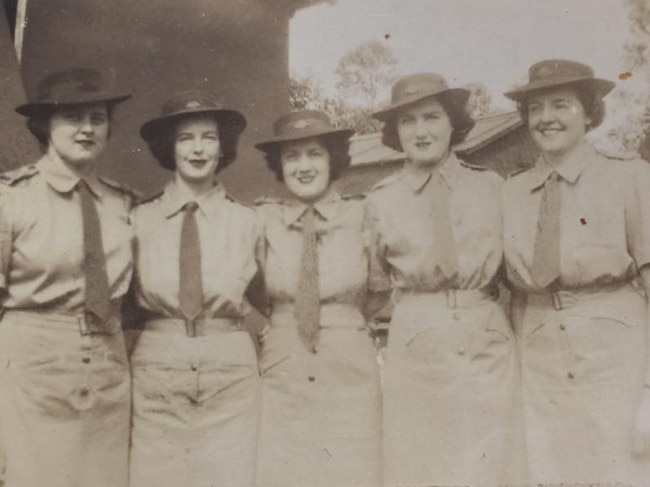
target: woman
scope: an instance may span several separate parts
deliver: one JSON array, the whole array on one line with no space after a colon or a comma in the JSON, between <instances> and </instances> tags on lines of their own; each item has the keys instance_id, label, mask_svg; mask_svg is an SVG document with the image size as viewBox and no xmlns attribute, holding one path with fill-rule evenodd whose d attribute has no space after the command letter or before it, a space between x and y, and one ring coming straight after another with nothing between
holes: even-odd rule
<instances>
[{"instance_id":1,"label":"woman","mask_svg":"<svg viewBox=\"0 0 650 487\"><path fill-rule=\"evenodd\" d=\"M0 368L0 412L3 421L2 434L6 458L6 487L52 486L57 487L127 487L130 410L130 384L127 358L119 313L120 301L128 287L132 270L132 232L128 216L133 196L121 187L97 175L98 161L108 141L114 107L131 96L111 93L96 70L75 68L51 74L38 83L36 100L15 109L28 118L28 127L45 153L36 163L3 175L0 202L0 282L3 313L0 328L0 356L4 366Z\"/></svg>"},{"instance_id":2,"label":"woman","mask_svg":"<svg viewBox=\"0 0 650 487\"><path fill-rule=\"evenodd\" d=\"M573 61L545 60L531 66L529 83L505 94L516 102L541 155L534 167L509 179L504 185L502 203L507 271L515 290L513 302L516 328L520 335L525 426L531 478L533 483L614 482L636 485L648 485L648 473L642 474L643 458L650 450L650 373L647 364L647 295L650 285L650 170L644 160L612 160L596 152L585 140L585 133L601 124L605 114L603 98L615 85L611 81L595 78L591 67Z\"/></svg>"},{"instance_id":3,"label":"woman","mask_svg":"<svg viewBox=\"0 0 650 487\"><path fill-rule=\"evenodd\" d=\"M385 361L384 388L384 451L385 485L467 485L496 486L506 481L507 451L513 440L512 429L517 375L512 331L501 307L496 301L495 283L502 259L501 227L498 204L501 178L494 173L463 163L450 148L462 140L474 125L465 108L469 93L465 89L448 88L444 78L435 74L417 74L402 78L393 87L391 104L373 116L384 122L382 143L407 155L403 169L378 184L370 195L377 217L378 248L395 290L395 306L390 325Z\"/></svg>"},{"instance_id":4,"label":"woman","mask_svg":"<svg viewBox=\"0 0 650 487\"><path fill-rule=\"evenodd\" d=\"M262 411L258 450L257 486L373 486L380 485L380 406L379 381L375 349L366 329L367 315L380 306L387 293L368 294L368 287L381 288L382 275L374 265L371 248L372 235L363 201L356 199L342 199L330 185L350 163L348 154L350 130L336 130L324 113L316 111L298 111L281 116L274 124L274 137L256 145L265 154L268 165L292 196L287 202L264 200L258 208L264 223L264 245L260 260L268 298L267 313L270 319L270 329L265 337L261 358L262 380Z\"/></svg>"},{"instance_id":5,"label":"woman","mask_svg":"<svg viewBox=\"0 0 650 487\"><path fill-rule=\"evenodd\" d=\"M165 169L173 172L173 177L161 193L137 206L133 213L136 241L136 291L139 304L147 314L132 353L133 401L133 423L131 457L131 486L170 486L205 487L215 485L250 487L253 483L259 383L256 353L249 334L241 325L247 309L242 296L256 270L255 251L258 228L254 211L232 200L214 176L235 160L238 140L247 123L240 112L225 108L208 93L188 92L176 95L164 104L161 116L146 122L140 132L154 156Z\"/></svg>"}]
</instances>

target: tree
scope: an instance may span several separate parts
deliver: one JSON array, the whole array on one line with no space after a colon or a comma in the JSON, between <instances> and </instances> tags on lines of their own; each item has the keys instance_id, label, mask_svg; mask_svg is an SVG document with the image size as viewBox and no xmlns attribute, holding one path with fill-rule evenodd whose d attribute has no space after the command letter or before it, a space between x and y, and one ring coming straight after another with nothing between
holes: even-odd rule
<instances>
[{"instance_id":1,"label":"tree","mask_svg":"<svg viewBox=\"0 0 650 487\"><path fill-rule=\"evenodd\" d=\"M358 134L363 134L377 132L382 124L371 118L371 111L362 107L350 106L341 96L330 97L326 96L317 80L310 75L294 76L290 79L289 88L289 106L291 110L313 109L327 113L335 127L354 130Z\"/></svg>"},{"instance_id":2,"label":"tree","mask_svg":"<svg viewBox=\"0 0 650 487\"><path fill-rule=\"evenodd\" d=\"M335 72L339 79L337 87L341 96L349 100L357 99L361 101L361 105L371 112L375 110L380 97L392 84L397 79L397 59L391 49L380 41L372 40L358 46L350 51L341 58Z\"/></svg>"},{"instance_id":3,"label":"tree","mask_svg":"<svg viewBox=\"0 0 650 487\"><path fill-rule=\"evenodd\" d=\"M625 5L630 26L630 40L623 46L622 55L622 61L623 69L631 74L633 83L627 81L620 83L615 91L607 98L608 108L613 108L609 114L604 124L608 129L606 134L609 142L618 150L627 151L635 151L640 148L642 140L650 125L650 60L648 56L648 44L650 40L650 0L625 0Z\"/></svg>"},{"instance_id":4,"label":"tree","mask_svg":"<svg viewBox=\"0 0 650 487\"><path fill-rule=\"evenodd\" d=\"M470 90L470 95L467 106L468 111L473 118L476 119L496 112L496 108L493 103L491 94L485 85L481 83L469 83L464 86L464 88Z\"/></svg>"}]
</instances>

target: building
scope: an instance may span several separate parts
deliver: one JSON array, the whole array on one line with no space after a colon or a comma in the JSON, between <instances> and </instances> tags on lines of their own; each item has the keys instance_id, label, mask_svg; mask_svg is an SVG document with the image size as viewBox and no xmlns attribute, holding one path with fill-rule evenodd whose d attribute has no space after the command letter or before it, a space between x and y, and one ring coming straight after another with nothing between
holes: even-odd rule
<instances>
[{"instance_id":1,"label":"building","mask_svg":"<svg viewBox=\"0 0 650 487\"><path fill-rule=\"evenodd\" d=\"M242 111L250 124L241 139L238 161L226 170L223 177L230 191L242 199L249 200L272 190L277 184L253 146L254 142L270 134L272 119L288 109L288 42L289 22L296 10L325 0L166 0L144 1L120 0L3 0L8 19L1 27L3 78L0 87L4 88L0 115L9 132L4 134L0 146L6 141L14 149L0 148L0 158L5 169L33 161L40 154L35 142L24 128L24 120L13 112L13 107L25 100L17 71L18 65L11 45L10 28L15 22L16 13L23 9L27 21L22 32L20 21L15 33L22 35L22 60L20 67L26 91L33 94L37 80L46 73L76 65L96 67L115 82L118 89L134 94L133 99L118 108L103 171L110 177L128 184L145 193L153 192L169 178L169 174L155 163L138 134L139 127L144 121L157 115L163 101L175 92L192 88L207 89L221 96L229 105Z\"/></svg>"}]
</instances>

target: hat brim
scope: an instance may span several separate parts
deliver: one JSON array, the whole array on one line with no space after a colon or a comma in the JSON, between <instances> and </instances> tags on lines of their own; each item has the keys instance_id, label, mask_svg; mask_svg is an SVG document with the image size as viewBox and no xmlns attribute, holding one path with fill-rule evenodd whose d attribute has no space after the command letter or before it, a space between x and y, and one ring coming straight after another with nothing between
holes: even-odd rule
<instances>
[{"instance_id":1,"label":"hat brim","mask_svg":"<svg viewBox=\"0 0 650 487\"><path fill-rule=\"evenodd\" d=\"M448 88L444 90L421 93L421 92L413 95L404 97L398 102L393 103L378 111L373 113L372 117L384 122L390 120L395 114L395 112L403 108L414 104L422 100L433 97L436 98L445 98L449 99L454 103L458 105L463 105L467 103L470 95L470 91L464 88Z\"/></svg>"},{"instance_id":2,"label":"hat brim","mask_svg":"<svg viewBox=\"0 0 650 487\"><path fill-rule=\"evenodd\" d=\"M336 129L334 130L318 130L296 134L280 136L276 136L255 144L255 147L262 152L268 152L274 150L279 145L288 142L308 139L316 137L322 137L348 139L353 135L355 131L350 129Z\"/></svg>"},{"instance_id":3,"label":"hat brim","mask_svg":"<svg viewBox=\"0 0 650 487\"><path fill-rule=\"evenodd\" d=\"M113 95L99 94L96 96L86 96L80 99L70 102L48 101L33 102L20 105L14 109L16 112L23 116L30 117L45 110L51 110L61 107L65 107L90 104L103 102L109 104L115 104L123 102L131 98L132 94L117 94Z\"/></svg>"},{"instance_id":4,"label":"hat brim","mask_svg":"<svg viewBox=\"0 0 650 487\"><path fill-rule=\"evenodd\" d=\"M599 78L585 77L574 77L572 78L538 80L516 88L504 93L504 96L515 101L519 101L527 96L532 92L544 90L548 88L579 84L585 84L593 86L601 97L607 95L615 87L615 83L611 81Z\"/></svg>"},{"instance_id":5,"label":"hat brim","mask_svg":"<svg viewBox=\"0 0 650 487\"><path fill-rule=\"evenodd\" d=\"M246 120L243 114L235 110L221 109L195 108L197 109L189 109L154 118L144 123L140 129L140 136L147 142L153 140L162 128L179 119L191 115L210 115L214 116L218 123L226 123L232 126L238 135L243 132L247 124Z\"/></svg>"}]
</instances>

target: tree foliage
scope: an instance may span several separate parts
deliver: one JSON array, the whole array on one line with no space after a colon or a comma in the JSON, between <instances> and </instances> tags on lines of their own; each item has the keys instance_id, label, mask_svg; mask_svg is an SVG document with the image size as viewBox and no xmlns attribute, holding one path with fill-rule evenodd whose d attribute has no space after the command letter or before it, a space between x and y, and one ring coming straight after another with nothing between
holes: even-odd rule
<instances>
[{"instance_id":1,"label":"tree foliage","mask_svg":"<svg viewBox=\"0 0 650 487\"><path fill-rule=\"evenodd\" d=\"M360 99L363 106L371 111L375 109L382 93L388 90L397 77L397 59L391 49L380 41L372 40L358 46L344 55L339 62L335 72L339 79L337 87L341 95L350 99Z\"/></svg>"},{"instance_id":2,"label":"tree foliage","mask_svg":"<svg viewBox=\"0 0 650 487\"><path fill-rule=\"evenodd\" d=\"M485 85L481 83L476 82L467 84L463 87L470 91L470 96L467 104L467 108L471 116L475 119L480 118L495 113L497 110L493 102L491 94Z\"/></svg>"}]
</instances>

